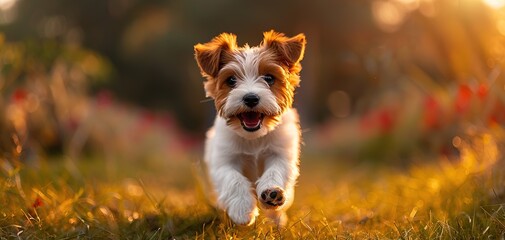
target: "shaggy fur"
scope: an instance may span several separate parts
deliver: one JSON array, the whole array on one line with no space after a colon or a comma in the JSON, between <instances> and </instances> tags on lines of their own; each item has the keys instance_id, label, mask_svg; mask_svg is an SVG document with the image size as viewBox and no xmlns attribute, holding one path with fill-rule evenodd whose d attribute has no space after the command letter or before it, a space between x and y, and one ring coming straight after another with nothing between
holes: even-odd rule
<instances>
[{"instance_id":1,"label":"shaggy fur","mask_svg":"<svg viewBox=\"0 0 505 240\"><path fill-rule=\"evenodd\" d=\"M258 214L258 204L265 214L281 226L286 223L285 210L293 203L295 185L299 172L300 133L299 120L296 110L292 108L295 88L300 84L299 74L306 42L304 34L289 38L280 33L271 31L264 33L264 38L261 44L255 47L238 47L235 35L226 33L221 34L208 43L195 45L195 57L202 74L206 79L204 87L207 96L213 98L218 113L213 127L208 131L204 157L208 167L210 176L217 198L218 206L226 211L231 220L237 224L246 225L252 224ZM253 96L252 100L246 97Z\"/></svg>"}]
</instances>

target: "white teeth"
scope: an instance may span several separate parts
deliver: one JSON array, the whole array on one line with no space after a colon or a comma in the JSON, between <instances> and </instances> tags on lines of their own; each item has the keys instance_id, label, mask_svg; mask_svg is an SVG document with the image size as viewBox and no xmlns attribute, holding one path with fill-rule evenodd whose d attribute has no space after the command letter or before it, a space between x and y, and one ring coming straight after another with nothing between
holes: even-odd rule
<instances>
[{"instance_id":1,"label":"white teeth","mask_svg":"<svg viewBox=\"0 0 505 240\"><path fill-rule=\"evenodd\" d=\"M241 122L248 128L254 128L258 127L261 121L258 121L255 125L251 126L247 124L243 121Z\"/></svg>"},{"instance_id":2,"label":"white teeth","mask_svg":"<svg viewBox=\"0 0 505 240\"><path fill-rule=\"evenodd\" d=\"M261 126L262 121L264 116L262 115L264 114L254 113L250 113L246 112L238 115L237 116L240 120L241 124L246 131L250 131L250 132L258 130Z\"/></svg>"}]
</instances>

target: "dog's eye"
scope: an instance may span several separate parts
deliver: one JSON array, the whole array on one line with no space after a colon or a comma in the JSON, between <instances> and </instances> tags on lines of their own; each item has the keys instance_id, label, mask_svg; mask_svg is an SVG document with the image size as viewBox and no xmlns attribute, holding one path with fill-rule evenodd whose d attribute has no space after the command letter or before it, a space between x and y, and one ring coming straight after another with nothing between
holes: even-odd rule
<instances>
[{"instance_id":1,"label":"dog's eye","mask_svg":"<svg viewBox=\"0 0 505 240\"><path fill-rule=\"evenodd\" d=\"M237 81L235 77L233 76L231 76L226 79L226 83L229 87L234 88L236 84Z\"/></svg>"},{"instance_id":2,"label":"dog's eye","mask_svg":"<svg viewBox=\"0 0 505 240\"><path fill-rule=\"evenodd\" d=\"M270 86L274 84L275 80L274 76L269 74L267 74L263 76L263 78L268 85Z\"/></svg>"}]
</instances>

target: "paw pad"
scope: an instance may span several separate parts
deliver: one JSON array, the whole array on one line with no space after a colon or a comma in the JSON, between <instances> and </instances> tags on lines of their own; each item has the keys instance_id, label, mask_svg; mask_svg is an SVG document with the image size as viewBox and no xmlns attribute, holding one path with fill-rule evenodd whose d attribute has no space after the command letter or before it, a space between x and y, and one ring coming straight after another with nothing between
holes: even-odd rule
<instances>
[{"instance_id":1,"label":"paw pad","mask_svg":"<svg viewBox=\"0 0 505 240\"><path fill-rule=\"evenodd\" d=\"M285 201L284 194L283 190L279 188L273 188L263 191L260 195L260 200L266 208L275 208L280 206L284 204Z\"/></svg>"}]
</instances>

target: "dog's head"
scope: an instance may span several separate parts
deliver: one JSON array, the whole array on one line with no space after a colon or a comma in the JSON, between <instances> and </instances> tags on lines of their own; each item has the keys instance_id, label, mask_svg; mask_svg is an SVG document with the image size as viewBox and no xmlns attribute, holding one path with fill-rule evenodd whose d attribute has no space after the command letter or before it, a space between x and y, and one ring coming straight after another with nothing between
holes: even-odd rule
<instances>
[{"instance_id":1,"label":"dog's head","mask_svg":"<svg viewBox=\"0 0 505 240\"><path fill-rule=\"evenodd\" d=\"M299 73L301 69L300 62L303 58L306 41L303 33L291 38L272 31L263 33L264 38L261 44L255 47L238 47L235 34L223 33L206 44L198 44L194 47L196 60L205 79L204 86L207 96L214 99L216 109L219 115L227 121L228 126L235 130L242 137L251 139L263 136L277 126L283 113L292 106L295 88L300 84Z\"/></svg>"}]
</instances>

